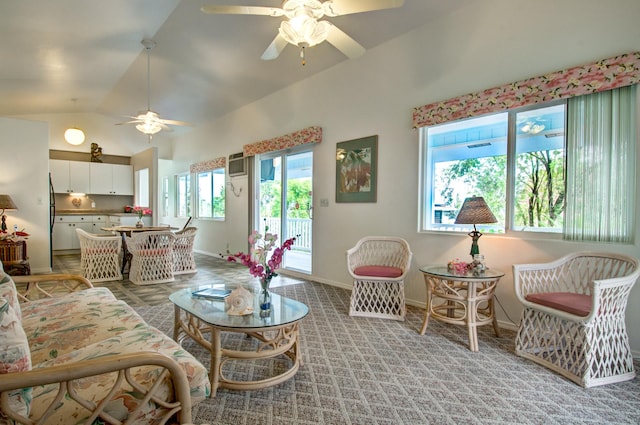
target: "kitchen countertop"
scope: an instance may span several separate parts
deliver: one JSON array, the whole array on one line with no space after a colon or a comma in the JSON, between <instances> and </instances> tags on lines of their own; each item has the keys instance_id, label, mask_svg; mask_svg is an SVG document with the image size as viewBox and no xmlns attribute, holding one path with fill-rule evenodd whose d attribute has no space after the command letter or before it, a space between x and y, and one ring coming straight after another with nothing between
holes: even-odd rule
<instances>
[{"instance_id":1,"label":"kitchen countertop","mask_svg":"<svg viewBox=\"0 0 640 425\"><path fill-rule=\"evenodd\" d=\"M56 210L56 215L105 215L128 216L138 216L134 213L125 213L120 210L111 210L89 209L75 209L71 210L67 209Z\"/></svg>"}]
</instances>

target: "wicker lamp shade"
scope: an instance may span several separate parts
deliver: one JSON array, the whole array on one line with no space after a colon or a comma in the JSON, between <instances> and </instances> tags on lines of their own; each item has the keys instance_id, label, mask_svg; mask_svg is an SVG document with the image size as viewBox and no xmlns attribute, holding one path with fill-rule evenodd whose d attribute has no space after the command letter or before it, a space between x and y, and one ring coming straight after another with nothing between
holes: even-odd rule
<instances>
[{"instance_id":1,"label":"wicker lamp shade","mask_svg":"<svg viewBox=\"0 0 640 425\"><path fill-rule=\"evenodd\" d=\"M13 201L11 197L8 195L0 195L0 208L2 211L7 210L16 210L18 209L16 205Z\"/></svg>"},{"instance_id":2,"label":"wicker lamp shade","mask_svg":"<svg viewBox=\"0 0 640 425\"><path fill-rule=\"evenodd\" d=\"M482 236L481 232L477 231L475 224L496 223L497 220L482 197L470 197L465 199L461 208L455 220L455 224L473 224L474 230L468 234L472 239L472 243L470 253L472 257L479 253L478 239Z\"/></svg>"},{"instance_id":3,"label":"wicker lamp shade","mask_svg":"<svg viewBox=\"0 0 640 425\"><path fill-rule=\"evenodd\" d=\"M474 224L495 223L498 221L490 210L483 197L471 197L466 198L455 220L455 224Z\"/></svg>"}]
</instances>

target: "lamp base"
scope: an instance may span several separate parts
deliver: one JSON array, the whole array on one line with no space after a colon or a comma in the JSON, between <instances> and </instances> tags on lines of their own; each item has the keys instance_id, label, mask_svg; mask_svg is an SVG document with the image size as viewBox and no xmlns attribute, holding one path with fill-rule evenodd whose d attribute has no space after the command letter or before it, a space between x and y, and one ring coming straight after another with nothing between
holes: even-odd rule
<instances>
[{"instance_id":1,"label":"lamp base","mask_svg":"<svg viewBox=\"0 0 640 425\"><path fill-rule=\"evenodd\" d=\"M1 223L1 228L2 232L6 232L7 230L6 219L6 215L3 214L2 216Z\"/></svg>"},{"instance_id":2,"label":"lamp base","mask_svg":"<svg viewBox=\"0 0 640 425\"><path fill-rule=\"evenodd\" d=\"M479 254L479 250L478 239L482 236L481 232L477 231L475 224L474 225L474 230L468 234L472 239L472 243L471 247L470 254L473 258L474 255Z\"/></svg>"}]
</instances>

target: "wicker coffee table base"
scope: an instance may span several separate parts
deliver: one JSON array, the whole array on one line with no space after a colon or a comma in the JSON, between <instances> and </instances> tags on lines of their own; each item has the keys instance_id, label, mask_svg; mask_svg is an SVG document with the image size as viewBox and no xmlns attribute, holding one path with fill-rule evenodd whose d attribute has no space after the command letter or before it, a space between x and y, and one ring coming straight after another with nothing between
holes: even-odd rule
<instances>
[{"instance_id":1,"label":"wicker coffee table base","mask_svg":"<svg viewBox=\"0 0 640 425\"><path fill-rule=\"evenodd\" d=\"M188 336L210 352L211 358L211 365L209 375L211 386L211 398L215 397L218 388L224 388L236 390L251 390L262 389L279 384L293 377L303 363L299 346L299 320L286 324L261 328L233 328L213 325L205 322L175 305L174 340L180 343ZM252 381L235 381L224 376L223 367L228 361L253 361L261 359L275 358L279 356L286 356L291 362L290 368L279 374L268 378ZM225 349L221 345L221 332L236 332L245 334L260 341L256 351L245 351Z\"/></svg>"}]
</instances>

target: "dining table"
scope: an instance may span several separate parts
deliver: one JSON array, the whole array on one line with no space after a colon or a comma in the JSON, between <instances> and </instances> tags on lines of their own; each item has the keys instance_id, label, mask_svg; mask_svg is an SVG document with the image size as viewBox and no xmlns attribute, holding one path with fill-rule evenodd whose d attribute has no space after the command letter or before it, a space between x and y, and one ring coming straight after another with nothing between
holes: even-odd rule
<instances>
[{"instance_id":1,"label":"dining table","mask_svg":"<svg viewBox=\"0 0 640 425\"><path fill-rule=\"evenodd\" d=\"M163 231L174 231L180 229L176 227L166 226L144 226L140 227L134 226L112 226L110 227L102 227L101 230L107 232L118 233L121 235L122 241L123 257L121 269L121 273L124 274L127 266L131 261L131 253L127 250L126 237L131 235L136 232Z\"/></svg>"}]
</instances>

